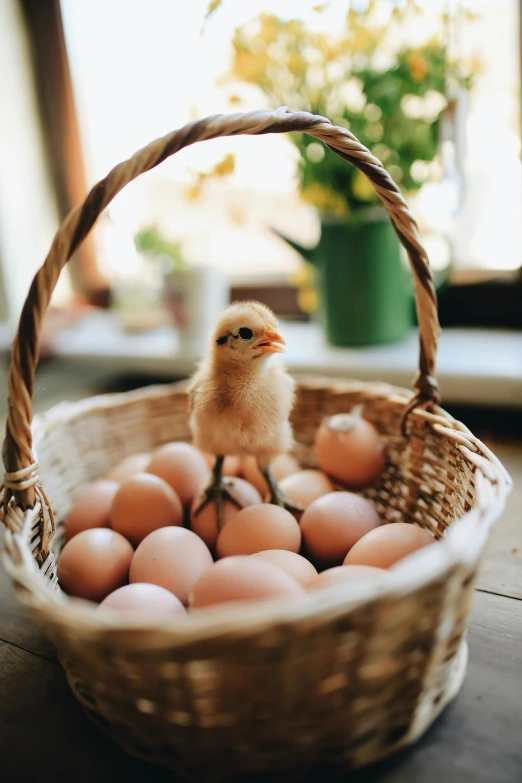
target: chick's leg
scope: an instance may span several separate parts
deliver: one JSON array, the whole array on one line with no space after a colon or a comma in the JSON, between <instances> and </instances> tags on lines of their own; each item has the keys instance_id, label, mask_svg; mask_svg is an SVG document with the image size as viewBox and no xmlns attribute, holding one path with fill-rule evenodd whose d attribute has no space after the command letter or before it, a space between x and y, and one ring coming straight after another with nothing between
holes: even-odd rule
<instances>
[{"instance_id":1,"label":"chick's leg","mask_svg":"<svg viewBox=\"0 0 522 783\"><path fill-rule=\"evenodd\" d=\"M275 479L269 466L266 466L259 463L258 464L259 469L266 481L269 488L270 498L270 503L283 507L292 513L300 513L304 511L304 508L293 502L279 487Z\"/></svg>"},{"instance_id":2,"label":"chick's leg","mask_svg":"<svg viewBox=\"0 0 522 783\"><path fill-rule=\"evenodd\" d=\"M224 524L224 499L228 500L235 504L237 507L242 508L243 504L235 497L229 486L230 481L222 477L222 472L224 456L217 456L214 466L212 478L210 483L202 494L201 500L195 509L194 514L196 517L210 502L215 502L218 527L220 531Z\"/></svg>"}]
</instances>

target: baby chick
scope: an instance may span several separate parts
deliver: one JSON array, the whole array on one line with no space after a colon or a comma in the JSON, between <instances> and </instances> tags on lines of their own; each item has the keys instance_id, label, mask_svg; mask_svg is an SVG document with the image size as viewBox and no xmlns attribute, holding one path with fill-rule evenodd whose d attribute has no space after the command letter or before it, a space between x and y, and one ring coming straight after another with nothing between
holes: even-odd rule
<instances>
[{"instance_id":1,"label":"baby chick","mask_svg":"<svg viewBox=\"0 0 522 783\"><path fill-rule=\"evenodd\" d=\"M269 487L271 502L295 511L295 507L279 489L268 466L275 456L290 450L293 440L289 418L294 401L295 383L272 354L283 352L284 340L278 332L276 318L269 308L257 302L245 302L230 305L219 318L212 336L208 352L191 380L189 387L190 422L195 445L202 451L216 455L213 478L196 510L196 515L210 502L215 500L218 525L222 526L224 497L239 505L222 476L223 458L228 455L254 455Z\"/></svg>"}]
</instances>

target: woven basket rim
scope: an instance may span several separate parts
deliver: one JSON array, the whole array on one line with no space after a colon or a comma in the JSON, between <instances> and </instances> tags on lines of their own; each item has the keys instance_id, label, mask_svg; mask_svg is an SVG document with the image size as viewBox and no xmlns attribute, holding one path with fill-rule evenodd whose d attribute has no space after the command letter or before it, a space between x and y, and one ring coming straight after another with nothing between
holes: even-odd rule
<instances>
[{"instance_id":1,"label":"woven basket rim","mask_svg":"<svg viewBox=\"0 0 522 783\"><path fill-rule=\"evenodd\" d=\"M27 561L22 552L23 533L6 532L9 542L8 550L18 552L18 559L3 553L5 566L15 583L17 593L21 601L49 622L116 639L125 644L158 647L193 644L206 638L256 634L261 630L296 622L323 623L382 598L406 595L437 580L458 578L462 570L477 562L494 523L511 487L511 481L501 462L486 460L491 470L486 476L478 465L476 469L477 499L472 509L453 522L443 537L434 545L413 553L388 571L392 578L324 588L301 597L262 601L258 604L240 603L201 610L165 623L129 621L118 617L102 616L90 603L51 592L43 583L45 563L40 571L34 560ZM100 408L114 408L130 401L184 390L186 381L180 383L155 385L132 391L98 395L76 402L61 402L34 418L35 447L37 452L39 435L59 421L62 423ZM315 376L302 376L301 385L325 386L335 390L364 390L366 395L392 397L405 402L412 396L407 390L381 383L374 384ZM433 420L433 427L461 425L453 430L457 439L466 437L460 433L470 431L441 409L433 414L418 410L411 414ZM143 637L143 628L150 628L153 633L150 637ZM36 507L23 516L27 518L39 511Z\"/></svg>"},{"instance_id":2,"label":"woven basket rim","mask_svg":"<svg viewBox=\"0 0 522 783\"><path fill-rule=\"evenodd\" d=\"M176 391L181 391L187 388L189 380L183 380L170 383L156 383L127 391L101 393L79 400L64 400L41 412L34 415L32 425L33 432L37 435L37 428L52 420L60 420L65 417L73 417L88 411L103 408L118 407L122 402L145 399L149 397L164 396L169 390ZM363 391L368 396L398 399L405 402L411 400L414 396L414 392L404 387L398 387L388 383L378 381L366 382L355 379L304 373L292 374L299 387L310 388L324 388L333 389L338 393ZM449 421L455 421L443 408L436 409ZM419 408L411 414L424 416L424 411Z\"/></svg>"}]
</instances>

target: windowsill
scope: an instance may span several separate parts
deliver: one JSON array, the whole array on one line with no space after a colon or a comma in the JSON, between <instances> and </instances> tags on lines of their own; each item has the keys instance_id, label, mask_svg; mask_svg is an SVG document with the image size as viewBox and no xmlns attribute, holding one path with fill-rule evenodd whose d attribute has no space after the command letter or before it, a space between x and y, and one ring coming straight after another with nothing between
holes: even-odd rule
<instances>
[{"instance_id":1,"label":"windowsill","mask_svg":"<svg viewBox=\"0 0 522 783\"><path fill-rule=\"evenodd\" d=\"M456 267L450 271L449 281L453 285L487 282L493 280L500 280L506 282L515 282L521 274L520 268L514 269L504 269L469 267ZM288 286L288 275L277 273L254 272L241 274L237 272L229 276L229 280L232 287L254 286Z\"/></svg>"},{"instance_id":2,"label":"windowsill","mask_svg":"<svg viewBox=\"0 0 522 783\"><path fill-rule=\"evenodd\" d=\"M437 375L445 402L522 407L522 333L501 330L469 329L448 329L444 330L440 342ZM119 329L113 316L109 312L96 311L61 333L54 341L54 356L78 364L95 366L99 371L141 373L169 379L191 375L204 347L189 350L181 347L175 330L168 327L130 336ZM418 346L416 331L400 344L358 349L340 349L327 345L319 326L286 321L283 331L288 344L284 362L292 373L324 375L358 379L364 381L380 381L408 388L416 371Z\"/></svg>"}]
</instances>

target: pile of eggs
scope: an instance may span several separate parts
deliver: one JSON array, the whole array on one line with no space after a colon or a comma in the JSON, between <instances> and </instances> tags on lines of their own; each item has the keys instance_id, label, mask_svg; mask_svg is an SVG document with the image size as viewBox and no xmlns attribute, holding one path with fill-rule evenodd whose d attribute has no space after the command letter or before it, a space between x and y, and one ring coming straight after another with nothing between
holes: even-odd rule
<instances>
[{"instance_id":1,"label":"pile of eggs","mask_svg":"<svg viewBox=\"0 0 522 783\"><path fill-rule=\"evenodd\" d=\"M213 459L187 443L170 443L149 454L135 454L122 461L105 478L88 485L76 499L65 522L65 543L58 564L58 579L65 593L97 603L99 612L156 620L224 603L300 595L337 584L377 578L390 579L389 568L404 557L434 541L430 534L416 525L399 522L384 524L370 502L355 492L378 482L385 467L385 448L375 427L357 413L336 415L325 421L316 433L315 446L318 470L303 470L291 455L280 455L270 466L281 490L304 511L294 514L268 502L268 487L253 458L226 457L223 472L227 486L243 507L224 500L224 524L219 531L214 500L196 513L210 479Z\"/></svg>"}]
</instances>

